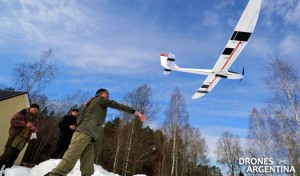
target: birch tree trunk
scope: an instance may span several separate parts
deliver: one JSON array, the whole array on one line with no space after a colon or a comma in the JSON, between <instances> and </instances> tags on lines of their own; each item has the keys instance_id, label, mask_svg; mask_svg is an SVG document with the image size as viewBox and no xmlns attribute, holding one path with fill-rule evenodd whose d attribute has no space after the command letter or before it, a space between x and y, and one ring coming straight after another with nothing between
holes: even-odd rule
<instances>
[{"instance_id":1,"label":"birch tree trunk","mask_svg":"<svg viewBox=\"0 0 300 176\"><path fill-rule=\"evenodd\" d=\"M184 98L178 89L177 88L171 96L171 99L168 105L166 112L166 124L169 124L170 133L170 137L172 140L172 164L170 174L172 176L176 175L177 176L179 175L178 168L178 162L179 158L178 153L178 139L180 135L179 134L180 129L183 129L186 125L187 127L188 119L188 114L186 110L185 102Z\"/></svg>"},{"instance_id":2,"label":"birch tree trunk","mask_svg":"<svg viewBox=\"0 0 300 176\"><path fill-rule=\"evenodd\" d=\"M113 170L114 173L118 173L117 172L118 159L121 145L121 143L120 139L121 141L120 136L119 130L118 133L117 144L116 151L114 159Z\"/></svg>"},{"instance_id":3,"label":"birch tree trunk","mask_svg":"<svg viewBox=\"0 0 300 176\"><path fill-rule=\"evenodd\" d=\"M131 128L130 133L127 145L126 155L125 156L125 161L124 163L123 174L121 175L126 176L128 167L130 154L132 146L133 135L134 131L134 119L131 126Z\"/></svg>"},{"instance_id":4,"label":"birch tree trunk","mask_svg":"<svg viewBox=\"0 0 300 176\"><path fill-rule=\"evenodd\" d=\"M175 171L177 174L177 169L176 165L177 161L176 163L177 157L177 151L176 153L177 149L176 143L177 141L177 124L178 118L178 114L175 110L175 113L173 121L173 140L172 155L172 161L171 176L175 175L174 174ZM176 172L175 170L176 167Z\"/></svg>"}]
</instances>

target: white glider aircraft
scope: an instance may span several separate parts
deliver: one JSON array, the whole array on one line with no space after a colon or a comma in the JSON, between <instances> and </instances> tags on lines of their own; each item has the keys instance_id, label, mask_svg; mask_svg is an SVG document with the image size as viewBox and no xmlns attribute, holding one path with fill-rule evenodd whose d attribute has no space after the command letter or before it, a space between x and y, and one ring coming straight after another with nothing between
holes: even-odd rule
<instances>
[{"instance_id":1,"label":"white glider aircraft","mask_svg":"<svg viewBox=\"0 0 300 176\"><path fill-rule=\"evenodd\" d=\"M250 37L253 32L257 22L261 6L261 0L249 0L249 2L243 13L228 42L225 48L212 69L202 69L186 68L182 68L178 67L175 63L175 55L171 53L169 54L160 53L161 64L164 68L164 74L168 74L171 70L176 71L191 73L196 74L207 75L207 77L201 86L198 90L192 97L192 99L196 99L205 95L213 89L220 80L221 78L232 79L243 79L244 75L244 68L241 74L234 72L228 70L233 63L239 55L248 42Z\"/></svg>"}]
</instances>

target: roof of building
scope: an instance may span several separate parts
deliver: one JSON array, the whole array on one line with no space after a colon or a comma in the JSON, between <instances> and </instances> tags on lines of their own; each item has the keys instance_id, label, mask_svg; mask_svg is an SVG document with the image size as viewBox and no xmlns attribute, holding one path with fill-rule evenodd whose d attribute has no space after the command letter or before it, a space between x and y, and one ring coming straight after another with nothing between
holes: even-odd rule
<instances>
[{"instance_id":1,"label":"roof of building","mask_svg":"<svg viewBox=\"0 0 300 176\"><path fill-rule=\"evenodd\" d=\"M11 90L0 90L0 101L1 101L11 98L21 95L26 94L28 94L28 92L13 91Z\"/></svg>"}]
</instances>

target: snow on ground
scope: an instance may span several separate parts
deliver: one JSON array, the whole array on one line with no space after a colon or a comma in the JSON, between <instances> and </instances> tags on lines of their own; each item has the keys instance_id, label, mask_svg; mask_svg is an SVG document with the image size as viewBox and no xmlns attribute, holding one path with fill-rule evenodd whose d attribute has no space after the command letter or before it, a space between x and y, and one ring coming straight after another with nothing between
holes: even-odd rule
<instances>
[{"instance_id":1,"label":"snow on ground","mask_svg":"<svg viewBox=\"0 0 300 176\"><path fill-rule=\"evenodd\" d=\"M32 168L28 168L19 166L14 166L11 168L4 170L5 176L43 176L47 173L51 171L60 161L60 159L50 159L46 161L39 164ZM120 176L117 174L115 174L107 171L102 168L101 166L97 165L94 164L94 172L93 176ZM67 176L81 176L80 167L80 162L78 161L73 169ZM143 175L139 174L134 176L145 176L147 175ZM0 172L1 174L1 170Z\"/></svg>"}]
</instances>

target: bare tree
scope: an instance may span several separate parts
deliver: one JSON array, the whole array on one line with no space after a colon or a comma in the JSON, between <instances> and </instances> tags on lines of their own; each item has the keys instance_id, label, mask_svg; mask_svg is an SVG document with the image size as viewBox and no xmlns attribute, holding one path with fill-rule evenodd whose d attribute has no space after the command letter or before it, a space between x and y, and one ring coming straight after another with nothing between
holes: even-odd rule
<instances>
[{"instance_id":1,"label":"bare tree","mask_svg":"<svg viewBox=\"0 0 300 176\"><path fill-rule=\"evenodd\" d=\"M293 62L277 58L274 58L270 65L270 71L271 73L267 80L268 80L267 85L270 92L270 97L268 101L268 106L272 114L273 121L273 125L272 127L276 126L278 128L272 128L272 134L274 137L274 141L281 150L282 151L278 152L280 159L288 159L289 163L297 168L300 168L300 122L299 116L300 84L298 69L295 62Z\"/></svg>"},{"instance_id":2,"label":"bare tree","mask_svg":"<svg viewBox=\"0 0 300 176\"><path fill-rule=\"evenodd\" d=\"M194 173L196 169L196 167L200 164L205 166L208 162L207 156L208 152L208 148L205 140L202 136L198 128L193 128L189 126L186 126L188 127L184 129L181 137L183 141L184 147L180 150L183 150L183 154L182 152L183 157L182 161L184 161L182 164L182 174L185 175L195 175Z\"/></svg>"},{"instance_id":3,"label":"bare tree","mask_svg":"<svg viewBox=\"0 0 300 176\"><path fill-rule=\"evenodd\" d=\"M150 121L156 118L156 115L159 110L159 106L152 102L152 93L151 89L148 85L144 84L144 85L138 87L131 92L128 93L124 96L123 101L124 103L129 105L135 109L136 110L146 115L147 117L147 121ZM138 120L134 118L130 123L131 127L128 138L126 147L126 151L125 158L123 166L123 171L122 175L126 176L126 175L128 171L129 159L134 143L134 138L135 128L137 124L141 122ZM124 117L124 122L128 121L128 120L132 119L132 116L125 113L122 113L121 117ZM116 157L115 159L113 160L117 161ZM117 157L118 155L115 156Z\"/></svg>"},{"instance_id":4,"label":"bare tree","mask_svg":"<svg viewBox=\"0 0 300 176\"><path fill-rule=\"evenodd\" d=\"M62 117L64 115L72 108L80 108L89 98L90 97L88 93L81 90L79 90L74 93L70 95L65 95L57 99L50 101L52 102L47 103L48 110L50 111L54 111L56 116Z\"/></svg>"},{"instance_id":5,"label":"bare tree","mask_svg":"<svg viewBox=\"0 0 300 176\"><path fill-rule=\"evenodd\" d=\"M21 63L16 66L13 71L15 82L15 88L18 90L25 91L30 93L30 98L33 99L37 98L36 96L40 94L44 88L49 85L50 82L55 78L55 74L57 70L57 68L54 64L49 62L49 58L51 57L53 52L50 48L47 52L46 50L39 59L32 62L27 62Z\"/></svg>"},{"instance_id":6,"label":"bare tree","mask_svg":"<svg viewBox=\"0 0 300 176\"><path fill-rule=\"evenodd\" d=\"M267 79L269 84L267 84L271 94L271 97L268 102L271 109L275 112L280 112L282 118L285 122L292 132L294 132L300 140L300 122L298 110L299 109L300 91L300 80L298 76L296 65L295 63L275 58L270 65L271 76Z\"/></svg>"},{"instance_id":7,"label":"bare tree","mask_svg":"<svg viewBox=\"0 0 300 176\"><path fill-rule=\"evenodd\" d=\"M238 136L234 135L228 131L225 131L219 139L217 143L217 147L216 151L217 155L217 161L221 164L227 165L228 168L231 176L235 176L234 175L240 168L238 164L238 161L242 154L242 152L240 144L240 140Z\"/></svg>"},{"instance_id":8,"label":"bare tree","mask_svg":"<svg viewBox=\"0 0 300 176\"><path fill-rule=\"evenodd\" d=\"M278 145L274 144L275 138L275 134L272 134L273 129L274 129L278 128L274 126L273 120L271 114L265 109L261 109L263 110L259 111L255 108L254 107L249 117L249 127L247 139L247 147L245 150L246 152L245 157L258 158L274 158L279 153L277 152L281 150L281 148L279 149ZM274 175L271 173L267 175ZM255 175L258 173L252 173Z\"/></svg>"},{"instance_id":9,"label":"bare tree","mask_svg":"<svg viewBox=\"0 0 300 176\"><path fill-rule=\"evenodd\" d=\"M274 123L277 123L277 128L272 128L272 132L275 133L276 137L274 141L278 147L280 151L276 157L282 159L287 159L288 162L289 160L290 165L295 167L296 171L300 168L299 161L300 155L300 151L299 142L297 137L295 133L291 131L289 127L287 122L285 122L284 117L280 112L278 112L274 115L276 119ZM293 173L294 176L297 174Z\"/></svg>"},{"instance_id":10,"label":"bare tree","mask_svg":"<svg viewBox=\"0 0 300 176\"><path fill-rule=\"evenodd\" d=\"M166 124L169 124L169 127L171 136L170 136L173 142L172 149L172 164L171 171L170 175L173 176L174 175L178 176L178 167L179 149L178 147L180 135L180 130L187 126L188 124L188 117L189 117L188 113L186 109L185 101L184 97L178 89L177 88L171 96L171 99L168 105L166 112Z\"/></svg>"},{"instance_id":11,"label":"bare tree","mask_svg":"<svg viewBox=\"0 0 300 176\"><path fill-rule=\"evenodd\" d=\"M260 114L256 108L253 108L251 115L249 117L249 128L247 140L250 145L246 146L248 147L248 154L252 155L251 156L251 157L255 157L270 158L271 156L272 149L273 149L271 141L272 141L270 127L268 119L272 117L271 116L265 109L263 109Z\"/></svg>"}]
</instances>

